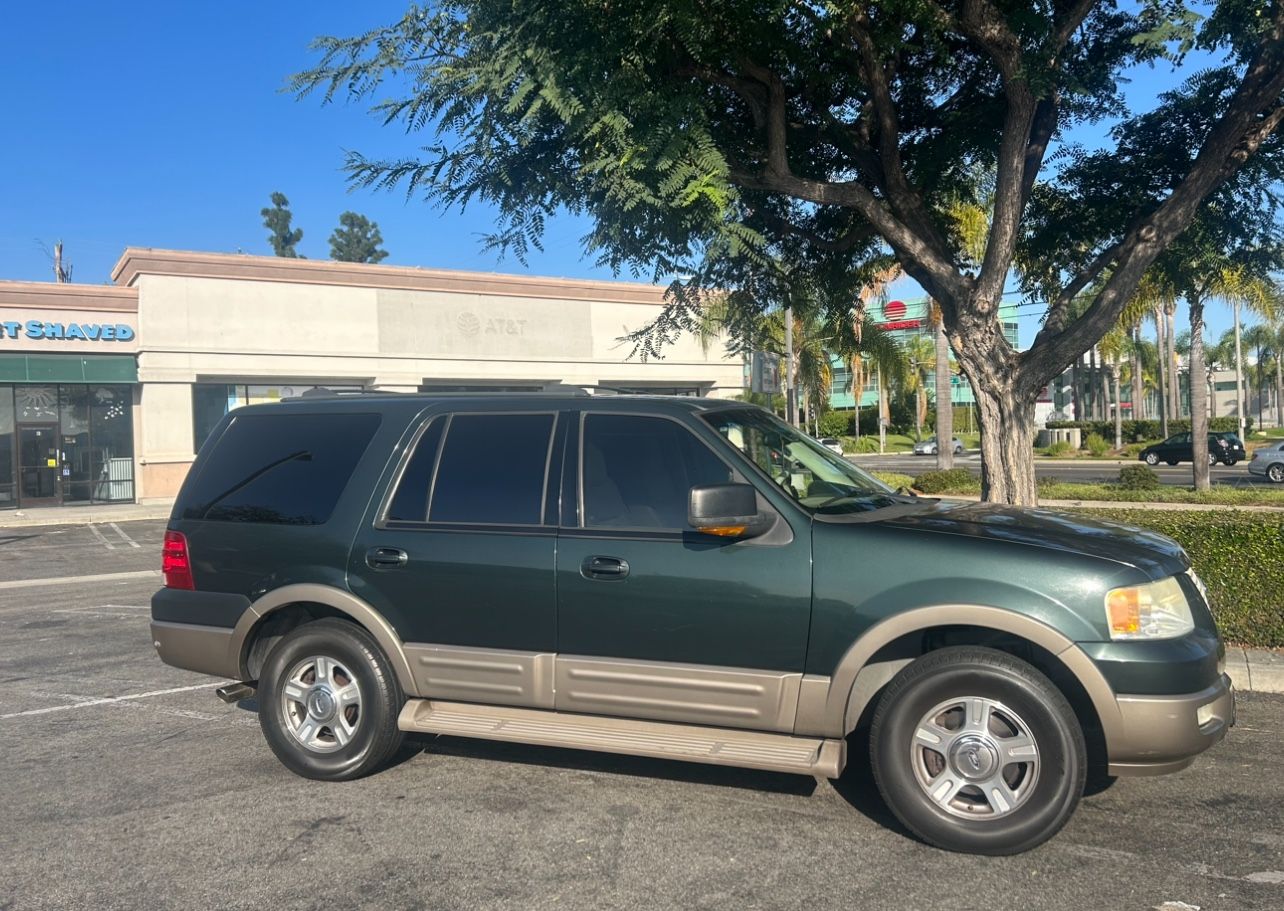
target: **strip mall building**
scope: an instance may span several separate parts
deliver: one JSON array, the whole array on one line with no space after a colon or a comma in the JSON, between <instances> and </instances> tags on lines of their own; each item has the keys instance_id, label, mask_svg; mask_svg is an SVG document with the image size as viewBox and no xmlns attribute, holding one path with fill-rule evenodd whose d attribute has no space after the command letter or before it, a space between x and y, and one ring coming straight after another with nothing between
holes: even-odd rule
<instances>
[{"instance_id":1,"label":"strip mall building","mask_svg":"<svg viewBox=\"0 0 1284 911\"><path fill-rule=\"evenodd\" d=\"M321 386L337 390L442 391L537 391L568 384L665 394L730 396L742 390L743 366L716 345L706 353L693 337L675 342L659 362L634 359L620 337L651 322L663 304L663 289L650 285L128 248L117 263L108 286L0 281L0 508L169 499L175 495L205 437L222 416L238 405L272 401Z\"/></svg>"}]
</instances>

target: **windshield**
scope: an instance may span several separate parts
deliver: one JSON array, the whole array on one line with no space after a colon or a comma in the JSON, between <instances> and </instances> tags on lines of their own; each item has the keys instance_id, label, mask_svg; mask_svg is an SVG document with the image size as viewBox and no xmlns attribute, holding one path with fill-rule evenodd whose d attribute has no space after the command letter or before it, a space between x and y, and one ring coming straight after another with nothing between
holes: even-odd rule
<instances>
[{"instance_id":1,"label":"windshield","mask_svg":"<svg viewBox=\"0 0 1284 911\"><path fill-rule=\"evenodd\" d=\"M708 414L703 417L712 427L760 468L764 474L806 508L826 514L870 510L902 502L888 486L766 411L746 408Z\"/></svg>"}]
</instances>

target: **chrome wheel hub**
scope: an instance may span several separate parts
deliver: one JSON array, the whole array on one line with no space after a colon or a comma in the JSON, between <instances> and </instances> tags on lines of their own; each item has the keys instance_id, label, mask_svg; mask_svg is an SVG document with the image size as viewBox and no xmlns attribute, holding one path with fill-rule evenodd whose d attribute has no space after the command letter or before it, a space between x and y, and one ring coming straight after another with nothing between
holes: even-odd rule
<instances>
[{"instance_id":1,"label":"chrome wheel hub","mask_svg":"<svg viewBox=\"0 0 1284 911\"><path fill-rule=\"evenodd\" d=\"M362 716L362 702L361 691L355 677L345 665L328 656L313 656L296 663L286 676L281 692L281 706L287 729L296 740L307 749L323 753L336 751L349 743L360 725Z\"/></svg>"},{"instance_id":2,"label":"chrome wheel hub","mask_svg":"<svg viewBox=\"0 0 1284 911\"><path fill-rule=\"evenodd\" d=\"M1038 780L1040 757L1038 746L1023 718L1002 703L982 697L960 697L940 703L923 716L915 730L909 756L918 783L932 803L951 815L968 818L993 819L1012 813L1028 799Z\"/></svg>"}]
</instances>

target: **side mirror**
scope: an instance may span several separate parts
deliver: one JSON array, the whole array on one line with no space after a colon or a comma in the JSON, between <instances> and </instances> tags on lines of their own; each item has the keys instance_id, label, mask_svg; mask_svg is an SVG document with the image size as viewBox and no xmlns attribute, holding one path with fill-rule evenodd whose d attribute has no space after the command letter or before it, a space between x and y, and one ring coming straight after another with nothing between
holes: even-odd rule
<instances>
[{"instance_id":1,"label":"side mirror","mask_svg":"<svg viewBox=\"0 0 1284 911\"><path fill-rule=\"evenodd\" d=\"M750 484L732 483L726 484L696 486L691 489L689 497L688 523L701 533L730 538L750 538L764 533L771 525L770 518L758 512L756 489Z\"/></svg>"}]
</instances>

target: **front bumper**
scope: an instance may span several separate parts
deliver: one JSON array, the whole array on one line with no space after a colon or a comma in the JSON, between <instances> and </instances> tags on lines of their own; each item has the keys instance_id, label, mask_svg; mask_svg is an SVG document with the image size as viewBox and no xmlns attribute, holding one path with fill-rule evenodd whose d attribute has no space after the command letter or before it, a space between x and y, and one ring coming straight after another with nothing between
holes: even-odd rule
<instances>
[{"instance_id":1,"label":"front bumper","mask_svg":"<svg viewBox=\"0 0 1284 911\"><path fill-rule=\"evenodd\" d=\"M1219 742L1235 722L1234 688L1228 676L1223 673L1213 685L1197 693L1175 696L1137 696L1121 695L1116 697L1122 723L1119 733L1108 742L1109 775L1157 775L1180 770L1190 765L1198 754Z\"/></svg>"},{"instance_id":2,"label":"front bumper","mask_svg":"<svg viewBox=\"0 0 1284 911\"><path fill-rule=\"evenodd\" d=\"M1257 475L1266 475L1266 462L1262 460L1258 460L1254 459L1249 461L1247 465L1247 469L1249 473Z\"/></svg>"}]
</instances>

